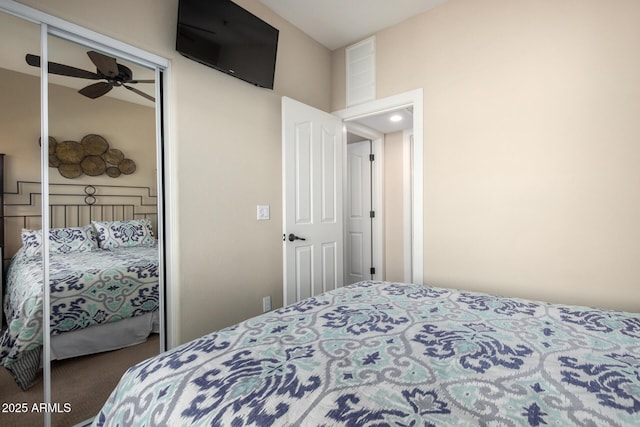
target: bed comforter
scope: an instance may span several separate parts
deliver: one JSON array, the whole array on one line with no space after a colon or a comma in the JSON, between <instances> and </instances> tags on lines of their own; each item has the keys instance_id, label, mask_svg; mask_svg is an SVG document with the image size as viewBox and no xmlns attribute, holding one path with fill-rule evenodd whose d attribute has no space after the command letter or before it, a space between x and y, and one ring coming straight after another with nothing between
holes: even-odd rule
<instances>
[{"instance_id":1,"label":"bed comforter","mask_svg":"<svg viewBox=\"0 0 640 427\"><path fill-rule=\"evenodd\" d=\"M66 254L52 253L50 257L51 336L136 316L158 310L158 264L157 247L136 247L86 252L74 252ZM21 388L26 389L31 385L41 367L43 302L42 283L42 257L27 257L22 250L13 259L7 273L7 289L4 309L8 327L0 339L0 364L9 370Z\"/></svg>"},{"instance_id":2,"label":"bed comforter","mask_svg":"<svg viewBox=\"0 0 640 427\"><path fill-rule=\"evenodd\" d=\"M213 425L250 426L364 426L555 425L632 426L640 420L640 315L537 302L424 286L379 282L362 282L302 301L205 336L129 368L95 420L93 426Z\"/></svg>"}]
</instances>

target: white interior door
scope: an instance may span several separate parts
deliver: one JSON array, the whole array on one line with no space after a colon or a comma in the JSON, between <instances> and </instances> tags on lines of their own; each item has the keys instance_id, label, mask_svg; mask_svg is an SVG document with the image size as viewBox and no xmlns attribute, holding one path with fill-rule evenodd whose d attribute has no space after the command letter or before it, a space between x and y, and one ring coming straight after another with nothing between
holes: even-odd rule
<instances>
[{"instance_id":1,"label":"white interior door","mask_svg":"<svg viewBox=\"0 0 640 427\"><path fill-rule=\"evenodd\" d=\"M289 98L282 97L283 165L283 211L284 281L283 304L287 305L305 298L343 286L343 249L342 245L343 229L342 193L344 148L342 142L342 121L337 117Z\"/></svg>"},{"instance_id":2,"label":"white interior door","mask_svg":"<svg viewBox=\"0 0 640 427\"><path fill-rule=\"evenodd\" d=\"M372 278L371 270L373 266L372 259L372 219L370 213L373 209L372 204L372 197L371 167L370 154L372 154L372 144L369 140L347 144L347 195L345 208L347 212L345 226L346 230L345 285Z\"/></svg>"}]
</instances>

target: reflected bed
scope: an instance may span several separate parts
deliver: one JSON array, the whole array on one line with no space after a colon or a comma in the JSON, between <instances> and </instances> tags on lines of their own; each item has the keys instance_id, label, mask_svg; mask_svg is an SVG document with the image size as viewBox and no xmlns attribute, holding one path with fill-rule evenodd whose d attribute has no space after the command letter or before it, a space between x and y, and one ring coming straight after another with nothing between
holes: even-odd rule
<instances>
[{"instance_id":1,"label":"reflected bed","mask_svg":"<svg viewBox=\"0 0 640 427\"><path fill-rule=\"evenodd\" d=\"M145 341L150 333L157 330L158 288L158 251L147 220L98 223L83 227L59 229L65 231L64 246L52 241L49 266L50 276L51 314L51 345L52 359L61 359L115 349ZM24 390L31 385L41 367L42 361L42 324L43 304L42 281L42 256L31 243L30 238L37 239L37 233L32 230L23 230L24 245L13 258L8 269L4 306L8 327L0 339L0 364L9 370L19 386ZM90 240L94 239L91 229L102 224L113 227L126 225L131 229L145 228L145 243L132 246L117 245L95 240L95 244L77 243L79 234Z\"/></svg>"}]
</instances>

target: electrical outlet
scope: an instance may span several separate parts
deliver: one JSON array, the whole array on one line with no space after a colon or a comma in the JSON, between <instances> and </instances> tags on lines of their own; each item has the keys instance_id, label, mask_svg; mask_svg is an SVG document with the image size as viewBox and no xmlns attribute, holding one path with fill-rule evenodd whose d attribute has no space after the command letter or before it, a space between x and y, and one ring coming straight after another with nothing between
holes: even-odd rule
<instances>
[{"instance_id":1,"label":"electrical outlet","mask_svg":"<svg viewBox=\"0 0 640 427\"><path fill-rule=\"evenodd\" d=\"M271 298L270 296L266 296L264 297L263 298L263 312L267 312L271 310Z\"/></svg>"}]
</instances>

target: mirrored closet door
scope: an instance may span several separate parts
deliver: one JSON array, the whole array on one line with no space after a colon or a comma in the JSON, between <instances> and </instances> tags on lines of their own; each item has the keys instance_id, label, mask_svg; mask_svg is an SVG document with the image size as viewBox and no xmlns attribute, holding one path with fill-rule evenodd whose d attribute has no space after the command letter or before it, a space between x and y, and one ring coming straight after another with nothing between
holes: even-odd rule
<instances>
[{"instance_id":1,"label":"mirrored closet door","mask_svg":"<svg viewBox=\"0 0 640 427\"><path fill-rule=\"evenodd\" d=\"M42 230L41 151L39 140L41 132L40 99L40 71L29 66L25 61L25 51L40 52L40 25L0 12L0 79L0 153L4 153L3 183L2 254L3 274L1 299L3 307L2 331L0 337L0 402L13 405L0 415L0 425L43 425L44 414L32 410L31 404L45 402L42 363L43 336L42 258L35 241L28 247L23 247L22 230Z\"/></svg>"},{"instance_id":2,"label":"mirrored closet door","mask_svg":"<svg viewBox=\"0 0 640 427\"><path fill-rule=\"evenodd\" d=\"M48 39L49 78L48 91L49 166L48 194L50 231L49 264L51 334L50 339L52 402L62 404L52 415L52 425L72 425L85 420L98 412L124 372L131 366L160 352L160 305L158 234L158 172L157 155L155 70L135 64L112 54L51 35Z\"/></svg>"},{"instance_id":3,"label":"mirrored closet door","mask_svg":"<svg viewBox=\"0 0 640 427\"><path fill-rule=\"evenodd\" d=\"M3 99L11 100L0 129L0 153L6 154L4 228L5 263L13 282L30 282L34 290L30 297L26 285L6 286L2 296L16 302L27 297L26 309L8 311L3 333L3 358L10 361L13 353L26 355L16 370L2 368L3 402L28 402L8 424L71 426L85 421L96 415L125 369L165 349L165 315L163 173L161 82L167 62L137 49L18 5L18 13L2 14L5 41L15 37L14 52L0 51L4 64L16 64L12 69L0 71L10 76L1 85ZM11 345L13 335L32 337L23 349ZM18 319L17 312L33 314L28 320ZM31 27L31 38L23 36L23 27Z\"/></svg>"}]
</instances>

